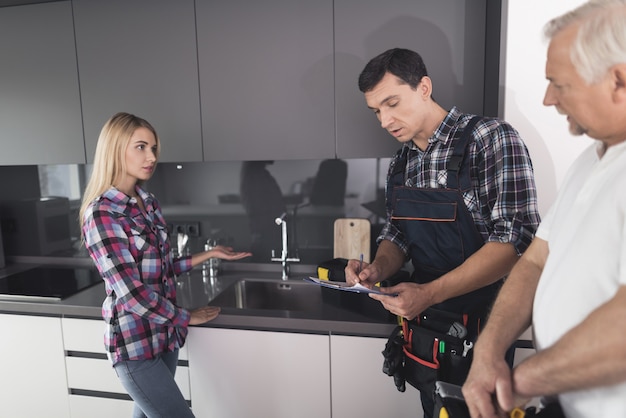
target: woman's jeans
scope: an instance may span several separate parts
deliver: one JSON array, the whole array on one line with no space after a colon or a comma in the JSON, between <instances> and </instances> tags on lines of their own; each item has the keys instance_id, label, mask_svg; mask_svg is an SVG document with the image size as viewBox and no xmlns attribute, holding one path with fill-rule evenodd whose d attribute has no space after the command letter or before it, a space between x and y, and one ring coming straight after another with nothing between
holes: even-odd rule
<instances>
[{"instance_id":1,"label":"woman's jeans","mask_svg":"<svg viewBox=\"0 0 626 418\"><path fill-rule=\"evenodd\" d=\"M135 403L133 414L133 418L167 418L174 417L179 418L194 417L187 403L179 389L174 379L175 372L178 360L178 351L161 354L158 358L146 360L139 360L121 361L113 366L122 384Z\"/></svg>"}]
</instances>

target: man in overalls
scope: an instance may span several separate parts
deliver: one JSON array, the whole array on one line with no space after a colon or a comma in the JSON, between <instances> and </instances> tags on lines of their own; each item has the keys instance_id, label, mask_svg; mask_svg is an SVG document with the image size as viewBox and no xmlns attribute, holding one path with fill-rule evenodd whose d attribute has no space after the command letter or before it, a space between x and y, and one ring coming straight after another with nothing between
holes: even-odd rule
<instances>
[{"instance_id":1,"label":"man in overalls","mask_svg":"<svg viewBox=\"0 0 626 418\"><path fill-rule=\"evenodd\" d=\"M373 263L360 266L358 260L350 260L346 269L346 282L371 286L391 277L410 259L414 269L410 281L381 289L396 296L371 295L390 312L403 318L405 345L405 372L407 381L420 390L425 417L432 417L434 380L447 380L461 385L470 364L456 366L470 357L471 346L503 279L530 243L540 220L532 164L526 147L516 130L504 121L464 114L454 106L449 112L432 99L433 87L420 54L406 49L391 49L372 59L359 76L359 88L364 93L367 105L375 114L384 128L403 145L390 163L386 188L387 222L377 240L379 244ZM449 333L443 338L429 329L422 336L423 324L443 324L443 329L461 324L461 334ZM449 341L447 347L441 340Z\"/></svg>"}]
</instances>

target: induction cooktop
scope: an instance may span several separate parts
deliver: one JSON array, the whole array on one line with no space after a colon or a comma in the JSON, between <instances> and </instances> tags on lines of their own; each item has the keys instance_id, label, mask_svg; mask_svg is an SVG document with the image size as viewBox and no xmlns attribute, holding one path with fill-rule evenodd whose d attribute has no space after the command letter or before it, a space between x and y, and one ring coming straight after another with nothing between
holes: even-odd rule
<instances>
[{"instance_id":1,"label":"induction cooktop","mask_svg":"<svg viewBox=\"0 0 626 418\"><path fill-rule=\"evenodd\" d=\"M96 269L84 267L76 267L42 266L19 272L0 279L0 299L21 300L59 301L103 281Z\"/></svg>"}]
</instances>

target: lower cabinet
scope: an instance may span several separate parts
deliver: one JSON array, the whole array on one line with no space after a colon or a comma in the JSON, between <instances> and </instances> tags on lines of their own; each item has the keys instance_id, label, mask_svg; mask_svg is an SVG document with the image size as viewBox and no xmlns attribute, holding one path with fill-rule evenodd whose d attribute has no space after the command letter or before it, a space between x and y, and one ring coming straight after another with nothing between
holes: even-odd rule
<instances>
[{"instance_id":1,"label":"lower cabinet","mask_svg":"<svg viewBox=\"0 0 626 418\"><path fill-rule=\"evenodd\" d=\"M398 392L391 378L382 373L382 354L386 339L361 337L196 327L190 327L186 346L181 350L176 377L177 384L197 417L318 418L362 418L386 416L420 418L422 414L418 391L408 385L405 393ZM133 403L120 383L104 352L103 341L104 324L103 320L0 314L0 326L6 343L0 345L0 365L3 377L0 381L0 395L1 415L13 418L45 417L50 418L108 418L112 416L132 416Z\"/></svg>"},{"instance_id":2,"label":"lower cabinet","mask_svg":"<svg viewBox=\"0 0 626 418\"><path fill-rule=\"evenodd\" d=\"M132 417L133 403L129 401L123 400L102 398L74 395L70 395L70 417L75 418L81 417L98 418L123 417Z\"/></svg>"},{"instance_id":3,"label":"lower cabinet","mask_svg":"<svg viewBox=\"0 0 626 418\"><path fill-rule=\"evenodd\" d=\"M408 384L404 393L397 391L392 377L386 375L382 372L383 358L382 353L387 339L345 336L338 336L332 335L330 339L331 365L332 375L331 383L332 393L332 418L351 418L355 417L366 418L388 417L401 418L421 418L423 414L419 392Z\"/></svg>"},{"instance_id":4,"label":"lower cabinet","mask_svg":"<svg viewBox=\"0 0 626 418\"><path fill-rule=\"evenodd\" d=\"M74 418L108 418L112 416L132 416L133 403L120 382L105 353L103 344L104 326L103 320L95 320L63 318L62 323L64 348L65 352L65 370L67 374L67 384L65 390L69 394L70 416ZM186 399L190 402L189 371L187 365L187 351L184 347L179 354L179 363L176 373L176 381Z\"/></svg>"},{"instance_id":5,"label":"lower cabinet","mask_svg":"<svg viewBox=\"0 0 626 418\"><path fill-rule=\"evenodd\" d=\"M316 418L331 417L329 336L261 331L191 327L187 343L188 348L193 412L199 417L237 418L244 417L269 418Z\"/></svg>"},{"instance_id":6,"label":"lower cabinet","mask_svg":"<svg viewBox=\"0 0 626 418\"><path fill-rule=\"evenodd\" d=\"M0 328L2 332L2 344L0 344L0 368L2 375L0 382L0 415L4 417L19 418L43 417L52 418L66 418L68 414L68 402L61 325L61 318L23 315L0 314Z\"/></svg>"}]
</instances>

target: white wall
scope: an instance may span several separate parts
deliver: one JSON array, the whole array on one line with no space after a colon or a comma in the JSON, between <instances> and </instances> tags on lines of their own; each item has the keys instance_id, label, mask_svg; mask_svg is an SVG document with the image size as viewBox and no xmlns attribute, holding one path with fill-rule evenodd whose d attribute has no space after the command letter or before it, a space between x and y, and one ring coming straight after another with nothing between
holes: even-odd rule
<instances>
[{"instance_id":1,"label":"white wall","mask_svg":"<svg viewBox=\"0 0 626 418\"><path fill-rule=\"evenodd\" d=\"M593 141L586 137L575 137L568 133L568 126L565 116L559 115L553 107L545 107L542 103L547 83L544 73L547 45L543 38L543 26L551 19L583 3L582 0L511 0L505 3L506 28L504 45L505 51L504 70L504 118L519 131L526 142L532 157L536 175L540 210L543 215L553 202L558 188L573 160Z\"/></svg>"}]
</instances>

